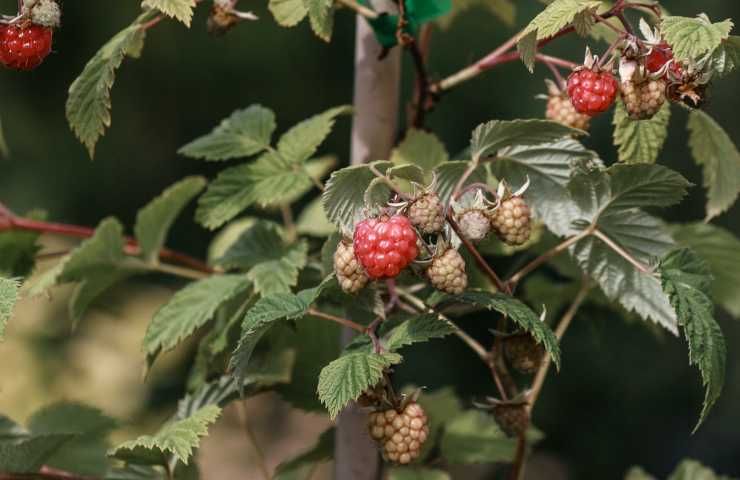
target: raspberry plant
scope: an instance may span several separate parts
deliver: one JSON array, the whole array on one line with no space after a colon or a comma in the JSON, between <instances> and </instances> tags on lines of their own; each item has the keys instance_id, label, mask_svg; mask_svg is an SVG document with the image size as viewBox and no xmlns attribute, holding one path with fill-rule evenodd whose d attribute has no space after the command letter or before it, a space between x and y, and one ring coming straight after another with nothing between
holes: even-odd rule
<instances>
[{"instance_id":1,"label":"raspberry plant","mask_svg":"<svg viewBox=\"0 0 740 480\"><path fill-rule=\"evenodd\" d=\"M382 48L408 51L417 72L409 124L397 146L385 156L346 166L319 151L337 121L363 115L363 105L339 106L314 115L277 135L276 113L261 104L239 109L208 133L179 149L183 157L210 162L234 162L209 181L196 175L177 182L139 211L131 237L118 219L109 216L95 228L47 222L39 213L21 216L0 203L0 339L20 297L34 298L61 284L75 284L68 314L78 322L106 290L123 281L158 273L180 278L184 285L153 317L142 343L148 366L187 339L198 339L186 395L160 430L111 447L106 437L116 423L92 407L58 403L35 414L23 428L7 419L0 445L1 478L197 478L192 459L201 439L229 402L274 389L294 406L311 411L325 407L332 420L357 401L368 416L369 432L388 464L388 478L449 479L440 464L501 463L508 478L520 479L528 454L541 436L532 425L532 412L551 366L566 368L571 360L559 345L582 305L605 297L616 314L640 318L687 340L690 363L698 367L706 394L696 427L703 423L723 389L726 346L714 313L715 305L738 317L737 282L712 289L712 278L736 279L738 239L708 222L732 208L740 191L740 155L726 132L702 109L712 83L730 74L740 61L740 40L731 34L733 22L667 15L657 2L553 0L519 33L472 65L438 81L430 80L420 35L433 22L444 24L453 13L447 0L400 0L390 13L363 1L269 0L269 9L279 25L291 27L307 18L319 39L331 41L335 10L350 9L369 23ZM147 31L170 19L190 27L195 8L209 8L208 31L221 36L245 22L266 21L238 8L238 0L143 0L142 13L98 51L71 86L66 108L69 125L91 155L111 121L111 87L123 59L142 56ZM532 73L537 63L548 67L548 119L494 120L472 127L471 144L456 158L423 124L446 92L501 64L521 59ZM435 339L462 343L491 371L490 397L457 400L450 391L425 392L394 383L394 371L407 347ZM60 5L52 0L26 0L0 23L0 63L13 70L39 69L52 48L53 28L60 28ZM702 170L708 195L705 224L667 225L652 212L679 203L692 185L682 174L656 162L666 140L671 110L688 108L689 148ZM205 262L165 247L169 229L185 207L197 197L196 222L209 230L221 229ZM609 166L581 143L592 118L611 109L619 162ZM557 272L574 292L567 308L548 309L524 289L546 267ZM85 239L49 270L32 274L41 234L62 234ZM328 430L311 451L279 466L274 478L291 478L299 468L333 457L333 430ZM581 36L587 60L581 63L541 53L548 44L573 32ZM457 325L462 317L483 312L490 318L490 337L475 337ZM687 460L671 478L715 478L713 471ZM496 268L496 256L516 256L518 269L505 276ZM70 457L100 452L95 468L80 468ZM504 0L491 6L503 21L511 20L514 4ZM356 334L340 351L337 325ZM637 467L628 473L630 479L653 478ZM338 350L318 351L329 337ZM281 212L282 222L273 221L272 210Z\"/></svg>"}]
</instances>

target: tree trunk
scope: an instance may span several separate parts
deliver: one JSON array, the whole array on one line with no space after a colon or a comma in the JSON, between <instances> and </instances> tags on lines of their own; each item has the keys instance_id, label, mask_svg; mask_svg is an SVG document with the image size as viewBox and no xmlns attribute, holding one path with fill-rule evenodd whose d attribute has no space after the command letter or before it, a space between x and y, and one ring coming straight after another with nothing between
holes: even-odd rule
<instances>
[{"instance_id":1,"label":"tree trunk","mask_svg":"<svg viewBox=\"0 0 740 480\"><path fill-rule=\"evenodd\" d=\"M384 60L377 60L382 50L365 19L358 16L356 32L354 102L355 114L353 124L351 150L351 164L359 164L374 160L387 159L393 146L397 128L399 112L400 48L395 48ZM377 480L381 474L377 448L367 433L367 417L353 403L339 415L336 438L335 459L335 480ZM390 11L393 7L392 2L384 0L372 2L378 11ZM353 330L344 328L341 341L345 344L356 334Z\"/></svg>"}]
</instances>

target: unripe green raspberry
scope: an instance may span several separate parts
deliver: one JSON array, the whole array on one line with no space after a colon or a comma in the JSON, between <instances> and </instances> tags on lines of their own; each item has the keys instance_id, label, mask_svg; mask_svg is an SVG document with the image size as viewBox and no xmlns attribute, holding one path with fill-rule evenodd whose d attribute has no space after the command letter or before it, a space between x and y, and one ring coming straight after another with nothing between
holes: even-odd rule
<instances>
[{"instance_id":1,"label":"unripe green raspberry","mask_svg":"<svg viewBox=\"0 0 740 480\"><path fill-rule=\"evenodd\" d=\"M353 246L340 240L334 255L334 268L339 284L343 291L353 294L359 292L367 283L369 279L360 263L355 256Z\"/></svg>"},{"instance_id":2,"label":"unripe green raspberry","mask_svg":"<svg viewBox=\"0 0 740 480\"><path fill-rule=\"evenodd\" d=\"M404 465L410 463L420 455L422 447L429 435L428 419L422 407L417 402L410 402L401 412L391 409L371 413L369 417L369 432L372 438L379 444L384 459L390 462Z\"/></svg>"},{"instance_id":3,"label":"unripe green raspberry","mask_svg":"<svg viewBox=\"0 0 740 480\"><path fill-rule=\"evenodd\" d=\"M414 200L409 209L408 217L412 224L424 234L431 234L440 232L444 226L443 207L438 196L434 193L427 193Z\"/></svg>"},{"instance_id":4,"label":"unripe green raspberry","mask_svg":"<svg viewBox=\"0 0 740 480\"><path fill-rule=\"evenodd\" d=\"M525 243L529 240L531 233L531 213L528 206L522 197L518 196L512 196L502 202L496 210L491 214L491 224L498 237L505 243L512 246L517 246Z\"/></svg>"},{"instance_id":5,"label":"unripe green raspberry","mask_svg":"<svg viewBox=\"0 0 740 480\"><path fill-rule=\"evenodd\" d=\"M434 258L426 273L432 285L437 289L450 294L460 294L467 288L468 280L465 269L465 261L457 250L449 248L440 256Z\"/></svg>"},{"instance_id":6,"label":"unripe green raspberry","mask_svg":"<svg viewBox=\"0 0 740 480\"><path fill-rule=\"evenodd\" d=\"M481 210L474 208L465 211L457 217L457 221L463 236L472 242L480 242L489 234L491 227L491 223L487 215Z\"/></svg>"}]
</instances>

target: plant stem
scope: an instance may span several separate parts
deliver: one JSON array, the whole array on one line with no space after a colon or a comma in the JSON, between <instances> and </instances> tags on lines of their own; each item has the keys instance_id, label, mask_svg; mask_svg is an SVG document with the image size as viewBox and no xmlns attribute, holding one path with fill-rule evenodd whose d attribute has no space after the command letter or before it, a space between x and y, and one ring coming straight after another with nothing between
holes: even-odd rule
<instances>
[{"instance_id":1,"label":"plant stem","mask_svg":"<svg viewBox=\"0 0 740 480\"><path fill-rule=\"evenodd\" d=\"M254 452L256 463L264 480L270 480L272 477L267 466L264 454L254 433L250 425L246 409L246 400L238 401L238 409L241 422L247 440L251 448Z\"/></svg>"},{"instance_id":2,"label":"plant stem","mask_svg":"<svg viewBox=\"0 0 740 480\"><path fill-rule=\"evenodd\" d=\"M280 207L284 226L286 231L286 235L289 242L294 242L297 237L297 232L291 207L289 204L285 204Z\"/></svg>"},{"instance_id":3,"label":"plant stem","mask_svg":"<svg viewBox=\"0 0 740 480\"><path fill-rule=\"evenodd\" d=\"M509 477L510 480L520 480L523 478L525 466L526 452L527 448L526 433L522 433L517 436L517 443L515 457Z\"/></svg>"},{"instance_id":4,"label":"plant stem","mask_svg":"<svg viewBox=\"0 0 740 480\"><path fill-rule=\"evenodd\" d=\"M555 332L557 339L561 340L572 321L585 300L591 288L591 283L589 279L584 278L580 289L569 308L563 316L557 326ZM545 355L543 362L536 374L528 398L528 408L531 412L539 396L551 363L551 359L549 355Z\"/></svg>"},{"instance_id":5,"label":"plant stem","mask_svg":"<svg viewBox=\"0 0 740 480\"><path fill-rule=\"evenodd\" d=\"M336 316L319 311L314 308L308 308L307 314L320 318L331 321L352 329L360 333L366 333L366 327L348 319Z\"/></svg>"},{"instance_id":6,"label":"plant stem","mask_svg":"<svg viewBox=\"0 0 740 480\"><path fill-rule=\"evenodd\" d=\"M353 0L336 0L336 2L344 6L353 10L358 14L368 19L378 19L379 15L376 11L358 3L357 1Z\"/></svg>"},{"instance_id":7,"label":"plant stem","mask_svg":"<svg viewBox=\"0 0 740 480\"><path fill-rule=\"evenodd\" d=\"M38 473L27 473L23 474L17 473L0 473L0 480L98 480L97 477L93 477L78 475L74 473L52 468L47 466L42 466Z\"/></svg>"},{"instance_id":8,"label":"plant stem","mask_svg":"<svg viewBox=\"0 0 740 480\"><path fill-rule=\"evenodd\" d=\"M626 260L639 271L644 274L651 274L652 272L650 268L643 264L600 230L597 228L593 228L593 235L598 238L614 251Z\"/></svg>"}]
</instances>

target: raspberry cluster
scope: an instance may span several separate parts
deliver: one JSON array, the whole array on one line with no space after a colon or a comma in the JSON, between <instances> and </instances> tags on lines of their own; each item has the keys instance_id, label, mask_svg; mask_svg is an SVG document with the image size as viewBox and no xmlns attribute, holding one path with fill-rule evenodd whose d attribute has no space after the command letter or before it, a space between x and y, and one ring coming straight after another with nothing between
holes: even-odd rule
<instances>
[{"instance_id":1,"label":"raspberry cluster","mask_svg":"<svg viewBox=\"0 0 740 480\"><path fill-rule=\"evenodd\" d=\"M384 460L400 464L408 464L419 457L423 445L429 435L428 419L422 407L417 402L409 402L400 412L393 408L386 410L371 413L369 417L369 432L372 438L379 444Z\"/></svg>"},{"instance_id":2,"label":"raspberry cluster","mask_svg":"<svg viewBox=\"0 0 740 480\"><path fill-rule=\"evenodd\" d=\"M334 268L339 284L343 291L354 294L360 291L367 283L369 279L364 270L355 256L353 245L340 241L334 255Z\"/></svg>"},{"instance_id":3,"label":"raspberry cluster","mask_svg":"<svg viewBox=\"0 0 740 480\"><path fill-rule=\"evenodd\" d=\"M545 350L542 344L537 343L535 339L529 334L518 334L507 338L504 342L504 351L507 359L511 366L522 373L529 374L536 372L541 365L545 354Z\"/></svg>"},{"instance_id":4,"label":"raspberry cluster","mask_svg":"<svg viewBox=\"0 0 740 480\"><path fill-rule=\"evenodd\" d=\"M431 284L437 289L444 292L452 294L461 294L467 287L468 281L465 269L465 261L457 250L449 247L442 255L435 257L426 272Z\"/></svg>"},{"instance_id":5,"label":"raspberry cluster","mask_svg":"<svg viewBox=\"0 0 740 480\"><path fill-rule=\"evenodd\" d=\"M365 220L356 225L353 242L354 252L370 279L394 278L417 257L419 251L417 245L417 235L409 219L401 214L390 217L373 218Z\"/></svg>"},{"instance_id":6,"label":"raspberry cluster","mask_svg":"<svg viewBox=\"0 0 740 480\"><path fill-rule=\"evenodd\" d=\"M531 213L529 207L525 201L521 196L515 195L502 201L498 208L493 213L490 218L493 229L501 240L508 245L517 246L525 243L529 240L531 233Z\"/></svg>"},{"instance_id":7,"label":"raspberry cluster","mask_svg":"<svg viewBox=\"0 0 740 480\"><path fill-rule=\"evenodd\" d=\"M440 232L443 229L445 220L443 214L443 206L437 194L433 193L428 193L421 196L410 205L408 215L412 224L425 234L431 234Z\"/></svg>"}]
</instances>

